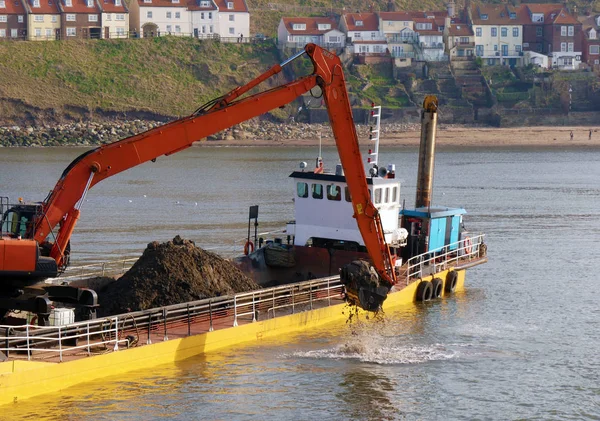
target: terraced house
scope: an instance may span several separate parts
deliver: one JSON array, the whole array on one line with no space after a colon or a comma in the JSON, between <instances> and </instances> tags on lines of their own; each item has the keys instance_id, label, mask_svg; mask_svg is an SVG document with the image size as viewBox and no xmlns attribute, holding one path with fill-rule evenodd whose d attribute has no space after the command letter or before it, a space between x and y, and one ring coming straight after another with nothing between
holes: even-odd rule
<instances>
[{"instance_id":1,"label":"terraced house","mask_svg":"<svg viewBox=\"0 0 600 421\"><path fill-rule=\"evenodd\" d=\"M129 29L129 12L124 0L102 0L101 4L102 14L101 21L103 29L102 38L106 39L111 38L124 38L128 37Z\"/></svg>"},{"instance_id":2,"label":"terraced house","mask_svg":"<svg viewBox=\"0 0 600 421\"><path fill-rule=\"evenodd\" d=\"M0 39L25 39L27 31L27 23L25 19L25 10L20 0L0 0Z\"/></svg>"},{"instance_id":3,"label":"terraced house","mask_svg":"<svg viewBox=\"0 0 600 421\"><path fill-rule=\"evenodd\" d=\"M27 39L35 41L55 40L61 38L61 15L58 4L58 0L24 0L23 3L25 7L27 19Z\"/></svg>"},{"instance_id":4,"label":"terraced house","mask_svg":"<svg viewBox=\"0 0 600 421\"><path fill-rule=\"evenodd\" d=\"M336 22L328 17L298 17L294 18L282 17L278 27L278 41L279 47L303 48L306 43L313 43L326 48L341 48L345 46L346 36L343 32L339 30Z\"/></svg>"},{"instance_id":5,"label":"terraced house","mask_svg":"<svg viewBox=\"0 0 600 421\"><path fill-rule=\"evenodd\" d=\"M186 0L133 0L130 4L130 26L131 30L143 37L149 37L165 35L183 35L190 36L192 33L190 12L185 1Z\"/></svg>"},{"instance_id":6,"label":"terraced house","mask_svg":"<svg viewBox=\"0 0 600 421\"><path fill-rule=\"evenodd\" d=\"M600 71L600 15L590 16L580 17L580 21L582 24L582 61L586 66Z\"/></svg>"},{"instance_id":7,"label":"terraced house","mask_svg":"<svg viewBox=\"0 0 600 421\"><path fill-rule=\"evenodd\" d=\"M483 5L473 6L469 5L467 9L468 18L474 33L475 55L483 58L485 65L500 65L521 66L523 62L523 24L528 22L527 13L523 7L515 7L507 5Z\"/></svg>"},{"instance_id":8,"label":"terraced house","mask_svg":"<svg viewBox=\"0 0 600 421\"><path fill-rule=\"evenodd\" d=\"M61 38L66 39L82 38L99 39L102 37L102 29L100 20L102 11L95 0L60 0L58 4L61 15Z\"/></svg>"},{"instance_id":9,"label":"terraced house","mask_svg":"<svg viewBox=\"0 0 600 421\"><path fill-rule=\"evenodd\" d=\"M354 46L353 54L382 54L388 52L386 36L379 30L379 17L374 13L346 13L342 15L340 22L340 30L347 34L348 41Z\"/></svg>"}]
</instances>

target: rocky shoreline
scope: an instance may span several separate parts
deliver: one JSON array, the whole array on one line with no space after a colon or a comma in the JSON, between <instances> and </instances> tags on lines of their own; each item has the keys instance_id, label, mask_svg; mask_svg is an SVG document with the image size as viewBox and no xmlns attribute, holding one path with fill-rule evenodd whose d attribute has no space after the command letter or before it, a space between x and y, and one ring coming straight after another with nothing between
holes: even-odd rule
<instances>
[{"instance_id":1,"label":"rocky shoreline","mask_svg":"<svg viewBox=\"0 0 600 421\"><path fill-rule=\"evenodd\" d=\"M112 123L79 123L59 125L51 127L22 127L16 126L0 127L0 147L35 147L58 146L95 146L114 142L154 128L163 125L165 122L142 120L134 120ZM256 139L271 141L285 140L289 139L298 140L306 139L310 140L319 139L320 135L324 140L332 138L331 128L328 124L277 123L262 121L252 121L237 125L227 130L208 137L206 141L249 141ZM381 128L381 136L388 134L416 131L420 129L418 124L394 124L383 124ZM368 138L370 129L365 125L357 125L358 137Z\"/></svg>"}]
</instances>

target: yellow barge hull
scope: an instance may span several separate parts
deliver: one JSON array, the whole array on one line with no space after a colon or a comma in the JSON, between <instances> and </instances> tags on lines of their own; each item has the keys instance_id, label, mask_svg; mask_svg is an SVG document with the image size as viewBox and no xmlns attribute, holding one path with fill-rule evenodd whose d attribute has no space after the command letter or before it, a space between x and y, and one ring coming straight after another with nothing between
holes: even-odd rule
<instances>
[{"instance_id":1,"label":"yellow barge hull","mask_svg":"<svg viewBox=\"0 0 600 421\"><path fill-rule=\"evenodd\" d=\"M7 361L0 363L0 406L42 395L55 392L83 383L140 369L146 369L163 364L174 362L247 342L257 342L263 339L311 329L324 324L348 320L348 312L344 313L345 303L272 318L194 335L153 344L139 346L99 355L85 356L74 360L59 362L49 362L18 360ZM413 282L401 290L390 293L384 304L384 309L391 309L399 306L410 305L416 301L416 297L418 282ZM456 270L457 276L456 292L464 289L465 269ZM448 269L422 279L431 281L434 277L446 279Z\"/></svg>"}]
</instances>

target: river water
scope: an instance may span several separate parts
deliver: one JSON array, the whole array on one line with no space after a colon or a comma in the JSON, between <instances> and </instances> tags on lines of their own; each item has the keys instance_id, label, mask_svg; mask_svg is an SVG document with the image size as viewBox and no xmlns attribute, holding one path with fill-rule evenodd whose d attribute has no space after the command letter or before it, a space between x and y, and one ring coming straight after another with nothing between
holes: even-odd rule
<instances>
[{"instance_id":1,"label":"river water","mask_svg":"<svg viewBox=\"0 0 600 421\"><path fill-rule=\"evenodd\" d=\"M2 408L0 419L122 420L194 420L198 419L267 420L378 420L382 419L473 420L561 420L600 419L600 304L597 266L600 260L600 149L439 149L436 157L434 204L465 207L467 229L487 234L489 263L468 271L465 291L443 300L388 312L383 320L353 326L334 324L305 333L234 348L180 362L87 384ZM230 256L240 253L246 233L248 205L260 204L259 232L277 229L293 217L292 186L288 176L301 160L313 164L317 148L195 148L137 167L104 182L90 191L72 241L74 264L139 255L149 241L165 241L178 234L196 241L199 246ZM83 149L2 149L0 155L0 191L13 199L42 200L68 164ZM402 197L413 206L418 150L385 148L379 162L396 162L397 176L404 180ZM335 149L323 151L327 168L337 163Z\"/></svg>"}]
</instances>

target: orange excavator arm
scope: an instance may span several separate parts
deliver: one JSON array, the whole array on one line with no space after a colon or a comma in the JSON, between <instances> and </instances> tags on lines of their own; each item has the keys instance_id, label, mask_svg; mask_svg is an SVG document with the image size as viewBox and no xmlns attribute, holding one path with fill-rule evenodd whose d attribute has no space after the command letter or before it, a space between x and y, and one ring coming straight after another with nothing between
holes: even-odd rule
<instances>
[{"instance_id":1,"label":"orange excavator arm","mask_svg":"<svg viewBox=\"0 0 600 421\"><path fill-rule=\"evenodd\" d=\"M249 119L289 103L317 86L321 88L350 192L357 222L368 252L379 275L391 286L395 280L392 257L385 241L378 213L370 198L365 172L346 88L342 65L337 56L313 44L307 44L305 50L281 64L276 65L252 81L205 105L192 115L128 138L96 148L79 156L66 169L43 205L42 216L36 221L33 239L40 243L48 242L50 233L59 224L59 229L50 253L60 266L66 264L64 260L65 250L79 216L79 210L89 189L101 181L128 169L163 155L169 155L190 147L195 142ZM314 65L314 70L312 74L269 90L241 98L245 94L272 76L280 72L283 67L306 52Z\"/></svg>"}]
</instances>

